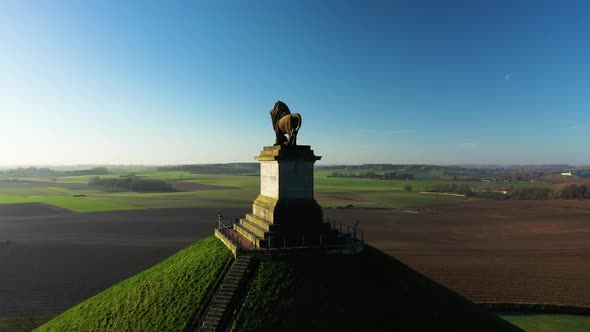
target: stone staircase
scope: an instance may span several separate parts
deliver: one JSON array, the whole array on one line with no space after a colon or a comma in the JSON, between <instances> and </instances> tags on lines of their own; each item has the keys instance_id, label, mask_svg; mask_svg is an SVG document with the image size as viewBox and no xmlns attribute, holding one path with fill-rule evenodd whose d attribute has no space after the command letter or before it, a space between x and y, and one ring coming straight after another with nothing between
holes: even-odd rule
<instances>
[{"instance_id":1,"label":"stone staircase","mask_svg":"<svg viewBox=\"0 0 590 332\"><path fill-rule=\"evenodd\" d=\"M203 320L197 330L198 331L208 332L223 331L226 324L238 297L240 291L250 272L253 258L255 254L250 253L240 254L232 265L215 293Z\"/></svg>"},{"instance_id":2,"label":"stone staircase","mask_svg":"<svg viewBox=\"0 0 590 332\"><path fill-rule=\"evenodd\" d=\"M302 246L303 244L312 245L331 244L337 244L338 232L331 228L330 224L325 222L308 224L304 223L284 224L273 224L260 217L253 214L246 214L246 217L238 220L238 222L233 224L233 229L242 236L253 244L253 247L260 248L274 248Z\"/></svg>"}]
</instances>

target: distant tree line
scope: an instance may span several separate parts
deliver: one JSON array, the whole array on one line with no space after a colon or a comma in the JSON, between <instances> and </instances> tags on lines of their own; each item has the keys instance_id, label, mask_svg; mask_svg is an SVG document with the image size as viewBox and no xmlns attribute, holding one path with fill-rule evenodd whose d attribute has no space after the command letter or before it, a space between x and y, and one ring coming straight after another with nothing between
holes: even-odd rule
<instances>
[{"instance_id":1,"label":"distant tree line","mask_svg":"<svg viewBox=\"0 0 590 332\"><path fill-rule=\"evenodd\" d=\"M544 186L516 187L507 188L508 193L504 195L497 191L489 191L487 187L483 190L478 190L471 187L465 183L461 184L449 183L440 183L432 186L429 190L433 192L442 192L462 194L466 196L475 196L483 198L522 200L543 200L560 199L564 200L575 199L590 199L590 186L586 184L568 183L564 184L560 184L554 187Z\"/></svg>"},{"instance_id":2,"label":"distant tree line","mask_svg":"<svg viewBox=\"0 0 590 332\"><path fill-rule=\"evenodd\" d=\"M454 181L481 181L482 179L481 177L469 175L460 175L454 174L456 175L452 175L453 182Z\"/></svg>"},{"instance_id":3,"label":"distant tree line","mask_svg":"<svg viewBox=\"0 0 590 332\"><path fill-rule=\"evenodd\" d=\"M532 187L514 188L509 194L510 199L526 200L540 200L559 199L563 200L578 199L590 199L590 186L586 184L568 183L565 183L554 186L553 188L549 187Z\"/></svg>"},{"instance_id":4,"label":"distant tree line","mask_svg":"<svg viewBox=\"0 0 590 332\"><path fill-rule=\"evenodd\" d=\"M554 197L561 199L590 199L590 186L583 184L575 184L571 183L569 184L561 184L555 187L554 192L553 190Z\"/></svg>"},{"instance_id":5,"label":"distant tree line","mask_svg":"<svg viewBox=\"0 0 590 332\"><path fill-rule=\"evenodd\" d=\"M389 171L427 171L438 170L457 169L461 169L460 167L448 166L429 165L419 164L364 164L360 165L343 165L323 166L319 166L318 168L327 170L334 169L344 169L352 171L359 170L366 170Z\"/></svg>"},{"instance_id":6,"label":"distant tree line","mask_svg":"<svg viewBox=\"0 0 590 332\"><path fill-rule=\"evenodd\" d=\"M387 172L383 174L379 174L373 171L368 171L366 172L361 172L357 173L351 172L333 172L329 177L346 178L367 178L372 179L393 180L414 180L414 175L409 173Z\"/></svg>"},{"instance_id":7,"label":"distant tree line","mask_svg":"<svg viewBox=\"0 0 590 332\"><path fill-rule=\"evenodd\" d=\"M30 167L26 168L19 167L19 168L4 170L6 171L0 171L0 174L10 177L29 177L33 178L54 177L70 176L87 175L104 175L109 174L108 168L104 167L96 167L89 169L82 170L64 171L59 171L48 168L41 167L41 168L34 167Z\"/></svg>"},{"instance_id":8,"label":"distant tree line","mask_svg":"<svg viewBox=\"0 0 590 332\"><path fill-rule=\"evenodd\" d=\"M382 175L378 174L375 172L362 172L358 173L350 172L334 172L329 176L331 177L344 178L361 178L378 179L382 177Z\"/></svg>"},{"instance_id":9,"label":"distant tree line","mask_svg":"<svg viewBox=\"0 0 590 332\"><path fill-rule=\"evenodd\" d=\"M175 191L172 183L163 180L155 179L146 179L135 177L104 178L97 177L90 178L88 183L89 187L107 191L123 191L146 192L171 192Z\"/></svg>"},{"instance_id":10,"label":"distant tree line","mask_svg":"<svg viewBox=\"0 0 590 332\"><path fill-rule=\"evenodd\" d=\"M546 200L552 198L552 192L551 188L547 187L518 187L511 190L508 195L508 199L519 200Z\"/></svg>"},{"instance_id":11,"label":"distant tree line","mask_svg":"<svg viewBox=\"0 0 590 332\"><path fill-rule=\"evenodd\" d=\"M259 163L230 163L228 164L212 164L190 165L164 166L158 168L159 171L184 171L192 173L201 174L258 174L260 169Z\"/></svg>"},{"instance_id":12,"label":"distant tree line","mask_svg":"<svg viewBox=\"0 0 590 332\"><path fill-rule=\"evenodd\" d=\"M430 191L435 192L439 192L452 193L461 194L467 196L474 196L474 192L468 184L464 183L460 184L452 183L441 183L439 184L435 184L431 186Z\"/></svg>"}]
</instances>

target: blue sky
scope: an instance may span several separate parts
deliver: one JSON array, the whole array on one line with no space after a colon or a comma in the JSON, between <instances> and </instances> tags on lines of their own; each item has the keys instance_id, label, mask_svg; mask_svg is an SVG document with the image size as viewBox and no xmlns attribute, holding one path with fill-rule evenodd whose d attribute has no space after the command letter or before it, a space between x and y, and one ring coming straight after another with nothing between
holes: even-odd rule
<instances>
[{"instance_id":1,"label":"blue sky","mask_svg":"<svg viewBox=\"0 0 590 332\"><path fill-rule=\"evenodd\" d=\"M590 164L590 2L583 1L218 1L49 1L1 0L0 11L0 165L35 164L159 164L251 161L261 148L274 142L268 111L279 98L304 117L298 143L312 145L317 154L324 156L322 163L544 164L549 163Z\"/></svg>"}]
</instances>

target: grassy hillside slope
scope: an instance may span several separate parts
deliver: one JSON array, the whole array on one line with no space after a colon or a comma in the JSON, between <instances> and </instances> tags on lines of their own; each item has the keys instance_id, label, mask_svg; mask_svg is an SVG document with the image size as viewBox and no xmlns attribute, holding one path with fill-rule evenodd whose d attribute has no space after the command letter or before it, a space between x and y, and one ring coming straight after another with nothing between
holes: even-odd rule
<instances>
[{"instance_id":1,"label":"grassy hillside slope","mask_svg":"<svg viewBox=\"0 0 590 332\"><path fill-rule=\"evenodd\" d=\"M233 331L461 331L521 331L492 313L481 309L466 299L421 275L393 258L371 247L366 247L365 253L354 256L325 256L293 257L262 261L256 276L232 327Z\"/></svg>"},{"instance_id":2,"label":"grassy hillside slope","mask_svg":"<svg viewBox=\"0 0 590 332\"><path fill-rule=\"evenodd\" d=\"M123 281L70 309L40 327L35 331L183 331L199 309L209 287L219 274L224 265L231 256L231 252L215 237L209 237L197 242L151 268Z\"/></svg>"}]
</instances>

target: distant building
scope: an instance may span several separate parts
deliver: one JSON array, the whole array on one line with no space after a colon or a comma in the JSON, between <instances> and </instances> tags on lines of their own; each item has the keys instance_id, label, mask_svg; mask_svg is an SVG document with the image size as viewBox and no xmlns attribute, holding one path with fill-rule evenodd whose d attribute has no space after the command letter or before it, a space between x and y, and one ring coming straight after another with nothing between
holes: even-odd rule
<instances>
[{"instance_id":1,"label":"distant building","mask_svg":"<svg viewBox=\"0 0 590 332\"><path fill-rule=\"evenodd\" d=\"M572 172L571 171L569 172L562 172L561 175L564 176L572 176Z\"/></svg>"}]
</instances>

